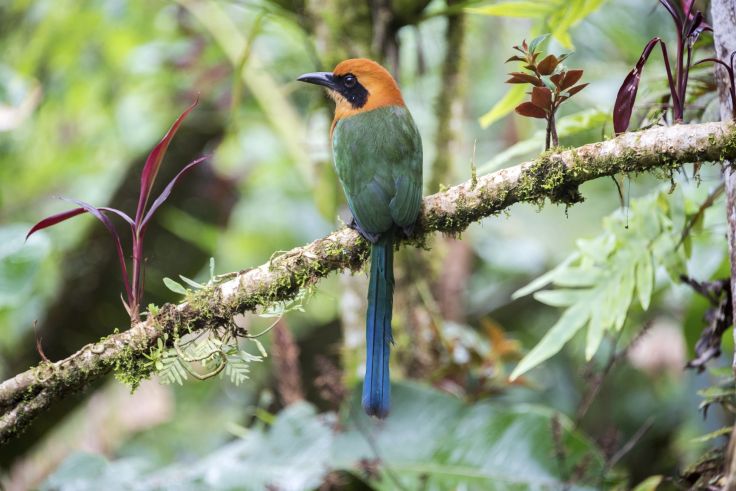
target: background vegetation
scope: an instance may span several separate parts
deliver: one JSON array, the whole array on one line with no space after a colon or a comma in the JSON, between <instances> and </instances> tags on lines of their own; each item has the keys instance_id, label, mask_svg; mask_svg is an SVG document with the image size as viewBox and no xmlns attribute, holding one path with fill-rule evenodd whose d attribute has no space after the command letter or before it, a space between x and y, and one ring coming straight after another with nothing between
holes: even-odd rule
<instances>
[{"instance_id":1,"label":"background vegetation","mask_svg":"<svg viewBox=\"0 0 736 491\"><path fill-rule=\"evenodd\" d=\"M364 418L356 401L362 373L366 274L329 276L294 304L237 320L253 334L272 327L268 335L239 343L243 363L204 383L193 379L178 356L161 351L160 374L134 391L112 379L81 396L70 396L0 451L4 486L13 489L213 489L577 489L688 486L711 478L730 430L733 387L728 356L709 362L705 371L684 370L702 330L709 301L680 280L680 274L704 281L728 276L725 214L718 166L686 166L672 174L627 176L582 185L585 202L574 207L526 204L472 226L458 238L434 237L427 250L404 249L399 253L395 307L394 409L384 424ZM173 121L198 96L200 102L173 140L158 185L203 153L212 157L187 175L151 223L147 237L144 305L178 301L181 297L163 277L205 282L215 275L261 265L275 253L324 236L348 218L330 159L328 135L332 103L294 81L300 73L330 68L340 59L358 55L378 58L394 71L424 139L426 194L514 163L539 154L545 146L545 122L512 113L530 87L503 84L514 67L512 46L546 32L545 53L572 53L563 63L584 70L585 89L557 109L557 132L562 146L575 146L613 136L612 111L618 88L651 37L660 36L674 46L677 37L667 12L653 0L595 0L476 3L425 1L361 4L291 0L129 0L8 0L0 5L0 365L3 380L47 357L54 361L130 323L122 305L117 258L105 230L87 215L24 239L33 222L69 207L53 196L68 196L133 212L143 160ZM669 92L661 58L653 56L646 67L631 127L667 123L661 101ZM686 121L719 120L711 65L700 65L691 72ZM539 342L554 325L572 339L563 347ZM706 32L698 42L698 59L712 56L712 37ZM577 305L589 309L570 321ZM723 351L733 351L726 335Z\"/></svg>"}]
</instances>

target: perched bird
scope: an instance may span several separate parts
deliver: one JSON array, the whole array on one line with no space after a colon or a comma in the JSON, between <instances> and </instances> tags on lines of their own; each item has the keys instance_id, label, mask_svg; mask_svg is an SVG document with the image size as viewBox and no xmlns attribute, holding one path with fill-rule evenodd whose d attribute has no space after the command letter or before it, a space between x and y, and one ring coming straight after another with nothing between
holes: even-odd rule
<instances>
[{"instance_id":1,"label":"perched bird","mask_svg":"<svg viewBox=\"0 0 736 491\"><path fill-rule=\"evenodd\" d=\"M375 62L367 59L349 59L338 64L332 72L307 73L299 77L299 81L325 86L336 104L335 113L330 133L335 167L354 219L352 225L366 239L371 242L371 260L366 327L367 358L362 400L363 407L368 414L383 418L389 413L390 405L389 352L392 341L391 324L394 282L393 271L394 240L402 233L410 235L419 213L422 193L422 149L421 138L411 115L406 107L397 83L387 70Z\"/></svg>"}]
</instances>

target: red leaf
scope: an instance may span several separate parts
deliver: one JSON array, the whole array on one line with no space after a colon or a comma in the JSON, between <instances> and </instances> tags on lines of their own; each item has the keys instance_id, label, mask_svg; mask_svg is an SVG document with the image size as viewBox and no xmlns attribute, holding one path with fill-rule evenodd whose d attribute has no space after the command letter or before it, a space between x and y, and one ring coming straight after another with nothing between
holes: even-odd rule
<instances>
[{"instance_id":1,"label":"red leaf","mask_svg":"<svg viewBox=\"0 0 736 491\"><path fill-rule=\"evenodd\" d=\"M572 86L579 81L582 76L584 71L579 69L577 70L568 70L565 74L561 84L560 85L560 90L565 90Z\"/></svg>"},{"instance_id":2,"label":"red leaf","mask_svg":"<svg viewBox=\"0 0 736 491\"><path fill-rule=\"evenodd\" d=\"M590 84L586 83L585 84L581 84L573 87L568 90L567 91L568 98L574 95L582 90L587 86Z\"/></svg>"},{"instance_id":3,"label":"red leaf","mask_svg":"<svg viewBox=\"0 0 736 491\"><path fill-rule=\"evenodd\" d=\"M139 223L143 217L146 205L150 196L155 179L167 150L170 143L185 118L198 104L198 100L195 100L176 120L162 139L154 148L148 157L144 166L141 176L140 192L138 205L135 217L135 223Z\"/></svg>"},{"instance_id":4,"label":"red leaf","mask_svg":"<svg viewBox=\"0 0 736 491\"><path fill-rule=\"evenodd\" d=\"M83 208L76 208L71 210L50 216L36 223L29 231L26 236L26 240L33 234L38 231L52 226L56 224L83 213L87 210Z\"/></svg>"},{"instance_id":5,"label":"red leaf","mask_svg":"<svg viewBox=\"0 0 736 491\"><path fill-rule=\"evenodd\" d=\"M127 223L133 227L135 224L133 220L125 213L115 208L105 207L96 207L100 210L113 213L117 215L127 222Z\"/></svg>"},{"instance_id":6,"label":"red leaf","mask_svg":"<svg viewBox=\"0 0 736 491\"><path fill-rule=\"evenodd\" d=\"M112 237L115 245L118 257L125 290L128 296L129 300L132 299L132 291L130 287L126 264L121 242L118 232L108 217L99 209L85 202L73 199L65 198L61 198L79 205L84 211L85 211L91 214L101 222L105 226Z\"/></svg>"},{"instance_id":7,"label":"red leaf","mask_svg":"<svg viewBox=\"0 0 736 491\"><path fill-rule=\"evenodd\" d=\"M542 109L550 110L552 103L552 95L551 90L546 87L533 87L531 94L531 102L536 106Z\"/></svg>"},{"instance_id":8,"label":"red leaf","mask_svg":"<svg viewBox=\"0 0 736 491\"><path fill-rule=\"evenodd\" d=\"M683 24L685 19L685 15L682 9L680 4L673 0L658 0L665 8L669 12L675 23L678 31L682 32Z\"/></svg>"},{"instance_id":9,"label":"red leaf","mask_svg":"<svg viewBox=\"0 0 736 491\"><path fill-rule=\"evenodd\" d=\"M550 54L541 61L538 65L538 70L541 75L550 75L554 71L557 66L559 62L555 55Z\"/></svg>"},{"instance_id":10,"label":"red leaf","mask_svg":"<svg viewBox=\"0 0 736 491\"><path fill-rule=\"evenodd\" d=\"M125 260L119 235L114 226L107 216L105 216L101 209L84 202L72 199L62 198L66 201L73 202L80 207L50 216L34 225L28 233L26 239L39 230L49 227L73 217L87 212L96 217L108 230L112 237L115 244L118 257L126 293L129 299L131 298L131 293ZM126 217L130 220L123 212L112 208L104 208L105 211L110 211Z\"/></svg>"},{"instance_id":11,"label":"red leaf","mask_svg":"<svg viewBox=\"0 0 736 491\"><path fill-rule=\"evenodd\" d=\"M190 170L195 166L208 159L208 155L191 162L179 171L175 177L170 181L160 195L156 199L151 206L140 225L141 229L144 229L148 222L152 217L155 212L165 201L170 195L174 187L181 178Z\"/></svg>"},{"instance_id":12,"label":"red leaf","mask_svg":"<svg viewBox=\"0 0 736 491\"><path fill-rule=\"evenodd\" d=\"M558 89L563 78L563 74L562 73L558 73L550 76L550 80Z\"/></svg>"},{"instance_id":13,"label":"red leaf","mask_svg":"<svg viewBox=\"0 0 736 491\"><path fill-rule=\"evenodd\" d=\"M537 86L542 86L543 82L539 79L536 76L520 72L513 72L509 74L512 77L505 83L528 83Z\"/></svg>"},{"instance_id":14,"label":"red leaf","mask_svg":"<svg viewBox=\"0 0 736 491\"><path fill-rule=\"evenodd\" d=\"M618 134L626 131L628 127L637 93L643 67L656 44L662 41L660 38L655 37L648 42L643 51L636 65L624 80L618 92L614 107L613 117L614 123L614 132Z\"/></svg>"},{"instance_id":15,"label":"red leaf","mask_svg":"<svg viewBox=\"0 0 736 491\"><path fill-rule=\"evenodd\" d=\"M531 102L525 102L515 107L515 112L523 116L541 119L546 119L546 112L542 109L538 107Z\"/></svg>"},{"instance_id":16,"label":"red leaf","mask_svg":"<svg viewBox=\"0 0 736 491\"><path fill-rule=\"evenodd\" d=\"M526 60L516 55L514 55L507 59L505 62L506 63L513 61L517 61L521 62Z\"/></svg>"},{"instance_id":17,"label":"red leaf","mask_svg":"<svg viewBox=\"0 0 736 491\"><path fill-rule=\"evenodd\" d=\"M730 69L729 65L723 61L717 58L705 58L693 63L693 67L694 66L707 62L711 62L720 64L728 70Z\"/></svg>"}]
</instances>

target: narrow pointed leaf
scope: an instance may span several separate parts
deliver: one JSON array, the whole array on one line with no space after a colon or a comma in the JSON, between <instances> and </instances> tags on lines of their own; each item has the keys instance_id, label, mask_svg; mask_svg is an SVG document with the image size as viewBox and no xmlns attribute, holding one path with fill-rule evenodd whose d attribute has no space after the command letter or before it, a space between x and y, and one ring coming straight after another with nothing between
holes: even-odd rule
<instances>
[{"instance_id":1,"label":"narrow pointed leaf","mask_svg":"<svg viewBox=\"0 0 736 491\"><path fill-rule=\"evenodd\" d=\"M579 92L589 85L588 83L584 83L586 84L581 84L571 88L567 90L568 97L572 96Z\"/></svg>"},{"instance_id":2,"label":"narrow pointed leaf","mask_svg":"<svg viewBox=\"0 0 736 491\"><path fill-rule=\"evenodd\" d=\"M133 219L127 215L127 214L122 211L115 208L107 207L98 207L99 210L108 212L113 213L119 216L120 217L130 225L133 226L135 225Z\"/></svg>"},{"instance_id":3,"label":"narrow pointed leaf","mask_svg":"<svg viewBox=\"0 0 736 491\"><path fill-rule=\"evenodd\" d=\"M651 253L646 253L637 264L636 271L636 287L639 300L643 310L647 310L649 306L653 289L654 281L653 259Z\"/></svg>"},{"instance_id":4,"label":"narrow pointed leaf","mask_svg":"<svg viewBox=\"0 0 736 491\"><path fill-rule=\"evenodd\" d=\"M180 279L185 283L194 288L199 289L205 288L205 285L199 283L189 278L182 275L179 275Z\"/></svg>"},{"instance_id":5,"label":"narrow pointed leaf","mask_svg":"<svg viewBox=\"0 0 736 491\"><path fill-rule=\"evenodd\" d=\"M596 308L591 309L591 317L588 325L588 329L586 338L585 357L586 361L590 361L597 351L603 339L604 329L601 320L601 310Z\"/></svg>"},{"instance_id":6,"label":"narrow pointed leaf","mask_svg":"<svg viewBox=\"0 0 736 491\"><path fill-rule=\"evenodd\" d=\"M125 255L123 251L121 241L117 230L108 217L98 208L88 203L73 199L67 198L61 198L76 204L87 212L91 214L101 222L106 227L112 238L115 245L120 267L125 290L130 303L132 303L132 291L130 287L125 259Z\"/></svg>"},{"instance_id":7,"label":"narrow pointed leaf","mask_svg":"<svg viewBox=\"0 0 736 491\"><path fill-rule=\"evenodd\" d=\"M136 212L135 222L139 224L145 212L145 208L148 202L155 179L157 175L166 152L171 141L185 118L198 104L198 100L195 100L176 120L162 139L154 148L148 157L145 164L141 175L141 179L139 200Z\"/></svg>"},{"instance_id":8,"label":"narrow pointed leaf","mask_svg":"<svg viewBox=\"0 0 736 491\"><path fill-rule=\"evenodd\" d=\"M170 181L153 203L147 213L140 226L143 230L156 211L169 197L174 187L178 182L186 173L197 165L207 160L208 156L203 156L191 162L178 172L176 176Z\"/></svg>"},{"instance_id":9,"label":"narrow pointed leaf","mask_svg":"<svg viewBox=\"0 0 736 491\"><path fill-rule=\"evenodd\" d=\"M525 61L525 59L520 57L521 56L514 55L507 59L505 62L506 63L513 61L517 61L521 62Z\"/></svg>"},{"instance_id":10,"label":"narrow pointed leaf","mask_svg":"<svg viewBox=\"0 0 736 491\"><path fill-rule=\"evenodd\" d=\"M681 32L683 27L684 15L678 2L671 0L659 0L664 7L670 14L674 21L677 27L677 30Z\"/></svg>"},{"instance_id":11,"label":"narrow pointed leaf","mask_svg":"<svg viewBox=\"0 0 736 491\"><path fill-rule=\"evenodd\" d=\"M543 362L559 352L566 343L583 327L590 317L591 313L591 305L586 302L581 302L567 309L556 323L545 335L540 341L519 363L515 368L510 376L512 381Z\"/></svg>"},{"instance_id":12,"label":"narrow pointed leaf","mask_svg":"<svg viewBox=\"0 0 736 491\"><path fill-rule=\"evenodd\" d=\"M529 44L529 51L533 53L534 53L539 45L551 35L547 33L539 36L533 39Z\"/></svg>"},{"instance_id":13,"label":"narrow pointed leaf","mask_svg":"<svg viewBox=\"0 0 736 491\"><path fill-rule=\"evenodd\" d=\"M563 79L564 74L560 73L550 75L549 79L556 87L560 87L560 85Z\"/></svg>"},{"instance_id":14,"label":"narrow pointed leaf","mask_svg":"<svg viewBox=\"0 0 736 491\"><path fill-rule=\"evenodd\" d=\"M711 62L720 64L728 70L730 70L730 68L728 64L727 64L723 61L717 58L711 58L713 57L709 58L702 59L692 64L694 66L707 62Z\"/></svg>"},{"instance_id":15,"label":"narrow pointed leaf","mask_svg":"<svg viewBox=\"0 0 736 491\"><path fill-rule=\"evenodd\" d=\"M510 297L514 300L530 294L531 293L542 288L552 282L574 262L578 260L580 256L578 252L574 252L562 261L559 265L535 279L528 284L514 292Z\"/></svg>"},{"instance_id":16,"label":"narrow pointed leaf","mask_svg":"<svg viewBox=\"0 0 736 491\"><path fill-rule=\"evenodd\" d=\"M505 83L528 83L537 86L541 86L543 82L533 75L520 72L513 72L509 74L512 77Z\"/></svg>"},{"instance_id":17,"label":"narrow pointed leaf","mask_svg":"<svg viewBox=\"0 0 736 491\"><path fill-rule=\"evenodd\" d=\"M30 229L25 238L26 240L33 234L38 231L52 226L68 219L86 212L87 211L82 207L52 215L38 222Z\"/></svg>"},{"instance_id":18,"label":"narrow pointed leaf","mask_svg":"<svg viewBox=\"0 0 736 491\"><path fill-rule=\"evenodd\" d=\"M541 18L549 14L556 7L553 5L546 5L543 3L528 1L509 1L478 7L465 8L465 11L472 14L506 17L525 18ZM528 49L528 44L524 41L521 46L524 50Z\"/></svg>"},{"instance_id":19,"label":"narrow pointed leaf","mask_svg":"<svg viewBox=\"0 0 736 491\"><path fill-rule=\"evenodd\" d=\"M614 106L613 121L614 119L614 130L616 134L621 133L626 131L629 125L638 89L643 67L656 44L662 41L659 37L655 37L648 42L643 51L636 65L626 77L619 90L617 96Z\"/></svg>"},{"instance_id":20,"label":"narrow pointed leaf","mask_svg":"<svg viewBox=\"0 0 736 491\"><path fill-rule=\"evenodd\" d=\"M580 302L582 297L588 292L583 289L576 289L558 289L537 291L533 296L536 300L544 304L555 307L568 307Z\"/></svg>"},{"instance_id":21,"label":"narrow pointed leaf","mask_svg":"<svg viewBox=\"0 0 736 491\"><path fill-rule=\"evenodd\" d=\"M167 277L163 277L163 282L166 287L173 292L183 295L187 295L187 289L179 283Z\"/></svg>"},{"instance_id":22,"label":"narrow pointed leaf","mask_svg":"<svg viewBox=\"0 0 736 491\"><path fill-rule=\"evenodd\" d=\"M514 107L522 101L525 97L524 86L520 85L515 85L485 114L479 118L479 122L482 128L486 128L507 115L513 111Z\"/></svg>"},{"instance_id":23,"label":"narrow pointed leaf","mask_svg":"<svg viewBox=\"0 0 736 491\"><path fill-rule=\"evenodd\" d=\"M516 113L526 117L529 117L541 119L546 119L546 112L542 109L538 107L531 102L524 102L516 107L515 110Z\"/></svg>"}]
</instances>

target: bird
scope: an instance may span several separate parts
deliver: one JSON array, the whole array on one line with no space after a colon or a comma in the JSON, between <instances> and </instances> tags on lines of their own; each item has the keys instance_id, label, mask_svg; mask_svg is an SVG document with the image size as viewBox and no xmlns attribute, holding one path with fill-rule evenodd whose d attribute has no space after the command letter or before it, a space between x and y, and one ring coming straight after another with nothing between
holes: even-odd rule
<instances>
[{"instance_id":1,"label":"bird","mask_svg":"<svg viewBox=\"0 0 736 491\"><path fill-rule=\"evenodd\" d=\"M296 80L324 87L335 102L335 110L330 132L334 165L353 218L350 225L371 244L370 270L366 322L366 365L362 396L362 406L367 414L382 419L388 415L391 406L390 393L389 358L393 340L391 326L394 284L393 265L394 246L401 236L411 236L420 212L422 197L422 143L420 134L394 77L379 64L364 57L339 62L332 72L318 72L302 74Z\"/></svg>"}]
</instances>

